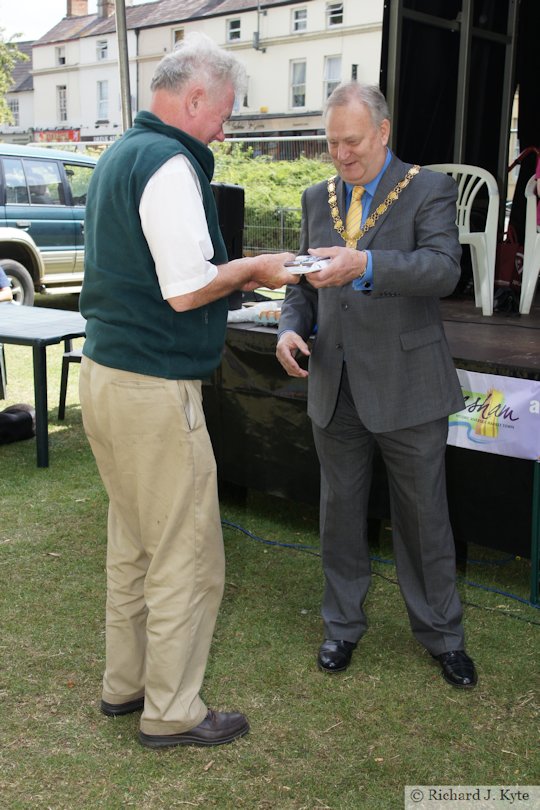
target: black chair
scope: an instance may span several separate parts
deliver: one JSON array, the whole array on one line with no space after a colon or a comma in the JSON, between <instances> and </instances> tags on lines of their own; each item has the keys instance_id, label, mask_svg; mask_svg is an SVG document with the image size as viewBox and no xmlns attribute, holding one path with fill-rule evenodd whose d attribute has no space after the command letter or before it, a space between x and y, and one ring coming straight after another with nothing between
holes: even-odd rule
<instances>
[{"instance_id":1,"label":"black chair","mask_svg":"<svg viewBox=\"0 0 540 810\"><path fill-rule=\"evenodd\" d=\"M63 420L65 416L65 407L67 388L69 369L70 363L81 363L82 354L82 350L73 348L73 341L67 338L64 342L64 351L62 361L61 377L59 401L58 414L58 419Z\"/></svg>"}]
</instances>

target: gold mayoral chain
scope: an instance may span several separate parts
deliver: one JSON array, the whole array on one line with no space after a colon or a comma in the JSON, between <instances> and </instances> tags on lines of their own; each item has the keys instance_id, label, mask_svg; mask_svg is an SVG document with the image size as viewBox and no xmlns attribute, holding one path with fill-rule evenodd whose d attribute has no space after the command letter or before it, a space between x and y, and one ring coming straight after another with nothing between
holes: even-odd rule
<instances>
[{"instance_id":1,"label":"gold mayoral chain","mask_svg":"<svg viewBox=\"0 0 540 810\"><path fill-rule=\"evenodd\" d=\"M337 175L330 177L327 182L328 194L328 201L333 222L333 226L347 244L351 243L355 244L363 235L373 227L378 220L398 198L400 193L420 170L420 165L414 165L409 170L404 177L389 193L386 198L366 220L363 226L359 228L358 234L349 235L345 229L338 209L335 183Z\"/></svg>"}]
</instances>

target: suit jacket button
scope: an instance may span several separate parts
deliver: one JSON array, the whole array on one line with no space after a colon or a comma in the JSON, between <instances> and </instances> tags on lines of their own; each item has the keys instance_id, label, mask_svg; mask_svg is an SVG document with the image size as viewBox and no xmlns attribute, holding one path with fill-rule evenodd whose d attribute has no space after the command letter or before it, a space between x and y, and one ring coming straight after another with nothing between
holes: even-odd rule
<instances>
[{"instance_id":1,"label":"suit jacket button","mask_svg":"<svg viewBox=\"0 0 540 810\"><path fill-rule=\"evenodd\" d=\"M342 306L342 308L344 311L348 309L349 307L350 306L346 303L343 303Z\"/></svg>"},{"instance_id":2,"label":"suit jacket button","mask_svg":"<svg viewBox=\"0 0 540 810\"><path fill-rule=\"evenodd\" d=\"M343 347L342 343L337 343L336 345L336 349L340 350L340 349L344 348Z\"/></svg>"}]
</instances>

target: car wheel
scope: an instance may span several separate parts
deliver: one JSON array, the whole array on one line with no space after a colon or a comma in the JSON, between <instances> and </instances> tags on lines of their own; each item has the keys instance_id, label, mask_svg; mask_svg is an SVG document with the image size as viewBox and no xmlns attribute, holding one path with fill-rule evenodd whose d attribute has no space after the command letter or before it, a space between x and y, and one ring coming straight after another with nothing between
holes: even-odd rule
<instances>
[{"instance_id":1,"label":"car wheel","mask_svg":"<svg viewBox=\"0 0 540 810\"><path fill-rule=\"evenodd\" d=\"M0 264L8 277L11 283L13 298L14 303L21 305L32 306L34 302L34 286L32 278L27 269L21 264L13 260L7 259L2 259Z\"/></svg>"}]
</instances>

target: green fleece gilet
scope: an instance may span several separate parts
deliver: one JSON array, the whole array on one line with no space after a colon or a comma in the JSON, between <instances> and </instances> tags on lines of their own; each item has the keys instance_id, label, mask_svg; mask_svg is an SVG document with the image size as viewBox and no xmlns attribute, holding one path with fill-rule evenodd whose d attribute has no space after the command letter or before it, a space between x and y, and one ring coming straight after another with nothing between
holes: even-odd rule
<instances>
[{"instance_id":1,"label":"green fleece gilet","mask_svg":"<svg viewBox=\"0 0 540 810\"><path fill-rule=\"evenodd\" d=\"M152 256L142 230L138 209L148 179L169 159L180 153L188 158L199 179L209 231L214 249L213 263L221 264L227 261L227 253L219 227L216 206L210 183L213 175L214 163L212 152L201 142L180 130L165 124L150 112L141 112L135 118L134 125L100 157L91 181L87 199L85 225L85 275L80 300L80 311L87 320L86 337L83 353L98 363L113 368L170 379L200 379L209 375L219 364L225 337L227 314L227 298L220 299L198 309L176 313L162 297Z\"/></svg>"}]
</instances>

